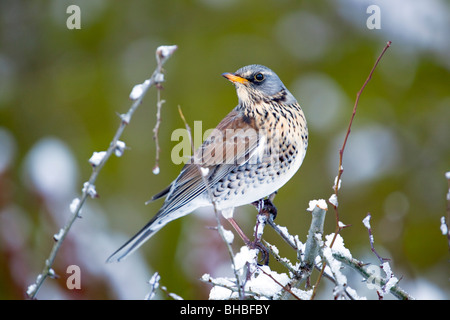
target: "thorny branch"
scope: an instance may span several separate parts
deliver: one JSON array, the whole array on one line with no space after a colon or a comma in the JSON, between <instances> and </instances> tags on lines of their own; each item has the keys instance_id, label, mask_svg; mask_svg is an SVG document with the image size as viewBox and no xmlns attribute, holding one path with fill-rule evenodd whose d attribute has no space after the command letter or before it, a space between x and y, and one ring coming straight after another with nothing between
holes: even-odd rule
<instances>
[{"instance_id":1,"label":"thorny branch","mask_svg":"<svg viewBox=\"0 0 450 320\"><path fill-rule=\"evenodd\" d=\"M135 86L130 94L130 98L134 101L127 113L120 115L120 124L107 150L100 152L94 154L89 161L93 168L92 173L88 181L84 183L81 198L74 199L71 205L71 216L66 224L54 238L55 242L49 256L45 261L45 265L41 273L37 277L35 283L30 285L27 290L27 296L31 299L35 299L37 294L47 277L54 277L55 274L52 268L54 262L57 254L63 242L76 219L79 217L83 206L88 197L94 198L98 196L95 187L95 183L102 168L113 153L120 157L125 148L125 144L119 140L125 128L129 123L134 113L142 101L149 88L164 81L163 70L162 68L164 64L177 48L177 46L159 46L156 51L157 66L151 77L141 84Z\"/></svg>"}]
</instances>

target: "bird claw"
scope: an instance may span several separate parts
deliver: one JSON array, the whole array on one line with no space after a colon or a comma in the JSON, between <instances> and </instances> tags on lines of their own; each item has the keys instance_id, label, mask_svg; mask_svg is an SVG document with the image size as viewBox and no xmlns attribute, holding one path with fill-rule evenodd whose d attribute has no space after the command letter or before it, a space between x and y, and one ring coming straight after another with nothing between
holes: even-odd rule
<instances>
[{"instance_id":1,"label":"bird claw","mask_svg":"<svg viewBox=\"0 0 450 320\"><path fill-rule=\"evenodd\" d=\"M269 259L270 257L268 249L259 241L255 241L254 243L254 247L259 250L260 255L261 253L261 258L258 262L258 264L263 265L268 265L269 263Z\"/></svg>"},{"instance_id":2,"label":"bird claw","mask_svg":"<svg viewBox=\"0 0 450 320\"><path fill-rule=\"evenodd\" d=\"M266 198L268 199L261 199L252 203L253 206L257 209L259 214L264 214L268 216L269 218L271 215L272 220L276 220L275 219L277 215L277 209L270 198Z\"/></svg>"}]
</instances>

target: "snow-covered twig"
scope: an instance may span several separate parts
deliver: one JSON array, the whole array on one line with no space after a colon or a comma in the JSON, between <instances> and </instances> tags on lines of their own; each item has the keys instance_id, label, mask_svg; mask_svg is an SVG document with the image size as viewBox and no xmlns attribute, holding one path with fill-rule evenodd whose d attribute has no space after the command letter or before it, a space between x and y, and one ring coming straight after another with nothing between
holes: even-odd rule
<instances>
[{"instance_id":1,"label":"snow-covered twig","mask_svg":"<svg viewBox=\"0 0 450 320\"><path fill-rule=\"evenodd\" d=\"M387 282L386 280L380 276L375 274L368 269L368 265L352 257L347 256L338 251L333 251L333 257L356 271L366 280L371 279L374 283L378 283L381 286L386 286ZM414 298L400 287L399 287L398 282L389 288L389 292L393 295L398 299L403 300L413 300Z\"/></svg>"},{"instance_id":2,"label":"snow-covered twig","mask_svg":"<svg viewBox=\"0 0 450 320\"><path fill-rule=\"evenodd\" d=\"M160 92L161 88L159 87L158 86L157 97L157 105L156 122L155 126L153 130L153 138L155 142L156 153L155 160L155 164L152 171L155 175L159 174L160 171L159 164L160 144L159 146L159 129L161 122L161 109L164 102L165 104L165 100L161 100L160 96Z\"/></svg>"},{"instance_id":3,"label":"snow-covered twig","mask_svg":"<svg viewBox=\"0 0 450 320\"><path fill-rule=\"evenodd\" d=\"M375 249L374 244L374 238L372 233L372 229L370 223L371 215L369 212L366 217L363 219L363 223L366 228L367 228L369 235L369 240L371 248L371 250L376 256L380 262L380 264L383 264L384 262L389 260L390 259L383 258L379 255Z\"/></svg>"},{"instance_id":4,"label":"snow-covered twig","mask_svg":"<svg viewBox=\"0 0 450 320\"><path fill-rule=\"evenodd\" d=\"M158 272L155 272L151 278L148 282L151 288L150 289L149 293L146 295L145 300L152 300L156 294L156 290L157 290L160 284L160 280L161 278Z\"/></svg>"},{"instance_id":5,"label":"snow-covered twig","mask_svg":"<svg viewBox=\"0 0 450 320\"><path fill-rule=\"evenodd\" d=\"M130 94L130 99L134 101L126 114L120 115L120 125L111 142L107 151L95 152L89 161L93 169L92 173L88 181L83 184L82 195L77 201L73 201L70 206L71 216L57 238L49 256L46 260L44 268L37 278L35 283L29 286L26 293L30 299L35 299L38 292L47 277L51 275L52 266L60 247L76 219L80 217L80 213L84 204L88 197L93 198L99 196L95 190L95 183L100 171L113 153L120 157L126 147L124 143L119 140L125 128L129 123L134 113L142 101L149 88L159 83L163 80L162 71L162 66L178 47L176 46L161 46L156 50L157 62L157 67L150 78L146 80L141 84L135 85Z\"/></svg>"}]
</instances>

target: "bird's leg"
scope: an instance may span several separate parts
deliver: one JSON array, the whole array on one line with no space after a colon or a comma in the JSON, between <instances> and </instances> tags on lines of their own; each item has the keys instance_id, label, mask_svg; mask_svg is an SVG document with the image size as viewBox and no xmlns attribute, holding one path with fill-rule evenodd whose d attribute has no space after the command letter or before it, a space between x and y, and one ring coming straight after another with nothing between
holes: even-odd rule
<instances>
[{"instance_id":1,"label":"bird's leg","mask_svg":"<svg viewBox=\"0 0 450 320\"><path fill-rule=\"evenodd\" d=\"M236 231L247 246L250 246L251 242L247 236L244 233L235 220L231 217L230 218L226 218Z\"/></svg>"},{"instance_id":2,"label":"bird's leg","mask_svg":"<svg viewBox=\"0 0 450 320\"><path fill-rule=\"evenodd\" d=\"M262 244L260 240L251 241L244 233L235 220L231 217L232 218L227 218L227 219L242 239L247 246L252 249L258 248L258 250L262 253L263 257L262 260L265 265L267 265L269 261L269 256L267 248ZM265 225L265 220L264 223Z\"/></svg>"},{"instance_id":3,"label":"bird's leg","mask_svg":"<svg viewBox=\"0 0 450 320\"><path fill-rule=\"evenodd\" d=\"M254 240L252 244L253 246L258 248L263 255L262 260L265 265L267 265L269 261L269 254L267 248L262 244L261 240L265 224L267 223L269 219L275 219L277 214L277 210L275 206L272 202L277 192L277 191L269 195L268 199L261 199L252 203L254 205L258 212L255 228Z\"/></svg>"},{"instance_id":4,"label":"bird's leg","mask_svg":"<svg viewBox=\"0 0 450 320\"><path fill-rule=\"evenodd\" d=\"M264 265L268 265L269 261L269 253L267 248L263 245L261 241L265 225L266 225L268 217L269 216L262 212L259 212L257 216L254 232L254 240L252 244L254 248L258 248L260 252L262 255L261 261Z\"/></svg>"}]
</instances>

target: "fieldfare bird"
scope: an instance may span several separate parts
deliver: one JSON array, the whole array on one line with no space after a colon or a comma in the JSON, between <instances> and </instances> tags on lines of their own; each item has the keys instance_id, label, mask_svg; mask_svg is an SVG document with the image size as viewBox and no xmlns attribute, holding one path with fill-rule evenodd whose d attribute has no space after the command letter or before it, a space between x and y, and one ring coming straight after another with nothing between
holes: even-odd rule
<instances>
[{"instance_id":1,"label":"fieldfare bird","mask_svg":"<svg viewBox=\"0 0 450 320\"><path fill-rule=\"evenodd\" d=\"M233 215L234 208L260 200L274 193L293 177L301 165L306 153L308 142L308 130L304 113L296 100L273 71L263 65L248 65L233 73L221 74L235 85L239 102L237 106L223 119L185 165L176 179L163 191L152 197L151 201L165 197L165 202L157 213L139 232L108 258L108 262L122 260L138 248L153 235L169 222L186 215L199 208L213 205L235 226Z\"/></svg>"}]
</instances>

